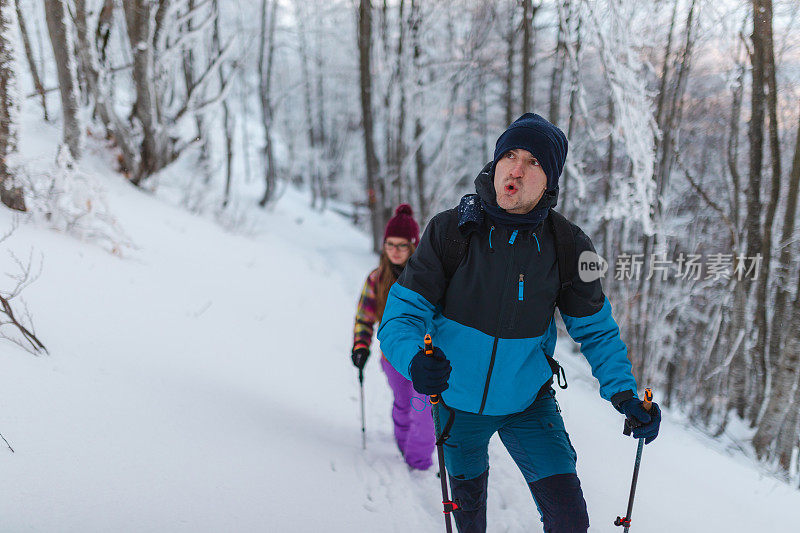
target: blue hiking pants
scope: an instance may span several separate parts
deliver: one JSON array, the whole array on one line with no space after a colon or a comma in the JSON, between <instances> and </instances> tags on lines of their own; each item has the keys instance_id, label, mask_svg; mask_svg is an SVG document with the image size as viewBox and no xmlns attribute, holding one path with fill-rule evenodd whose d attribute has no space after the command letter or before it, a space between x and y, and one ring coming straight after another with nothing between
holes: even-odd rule
<instances>
[{"instance_id":1,"label":"blue hiking pants","mask_svg":"<svg viewBox=\"0 0 800 533\"><path fill-rule=\"evenodd\" d=\"M448 470L453 497L460 505L460 509L453 513L459 533L483 533L486 529L486 498L488 479L488 446L490 438L496 432L523 475L528 484L542 519L546 533L585 533L588 527L588 516L576 469L577 455L569 440L553 390L548 388L525 411L503 416L479 415L454 409L455 419L444 447L445 463ZM440 427L445 427L449 417L447 410L439 408Z\"/></svg>"}]
</instances>

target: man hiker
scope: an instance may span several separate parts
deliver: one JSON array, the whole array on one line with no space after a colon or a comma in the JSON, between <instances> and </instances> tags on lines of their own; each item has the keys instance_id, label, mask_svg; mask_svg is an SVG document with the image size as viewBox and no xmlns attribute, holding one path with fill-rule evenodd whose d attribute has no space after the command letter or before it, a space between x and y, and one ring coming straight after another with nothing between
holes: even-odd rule
<instances>
[{"instance_id":1,"label":"man hiker","mask_svg":"<svg viewBox=\"0 0 800 533\"><path fill-rule=\"evenodd\" d=\"M556 341L555 308L559 310L570 336L577 342L600 384L600 395L626 416L633 428L633 436L651 442L658 434L661 412L654 402L649 412L643 409L625 346L598 278L585 282L578 273L577 262L582 252L595 250L586 233L554 211L559 190L558 182L567 154L567 139L562 131L539 115L526 113L514 122L497 140L493 159L475 178L476 194L465 196L457 207L438 214L429 223L416 250L389 294L378 336L382 350L395 369L410 380L419 394L440 394L449 409L438 410L441 428L454 416L443 452L453 498L460 506L453 513L459 533L485 532L489 438L496 432L524 476L544 524L545 533L584 533L589 525L586 505L576 471L576 453L569 440L552 387L554 374L563 373L553 357ZM424 355L423 337L430 332L435 347L433 357Z\"/></svg>"}]
</instances>

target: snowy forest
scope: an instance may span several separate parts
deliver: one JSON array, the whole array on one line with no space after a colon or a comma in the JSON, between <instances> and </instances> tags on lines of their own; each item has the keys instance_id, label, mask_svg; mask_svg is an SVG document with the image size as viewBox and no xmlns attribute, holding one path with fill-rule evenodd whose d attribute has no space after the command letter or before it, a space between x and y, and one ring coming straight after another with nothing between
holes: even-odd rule
<instances>
[{"instance_id":1,"label":"snowy forest","mask_svg":"<svg viewBox=\"0 0 800 533\"><path fill-rule=\"evenodd\" d=\"M744 451L761 470L800 487L800 228L797 223L800 188L800 3L795 0L429 0L252 0L0 0L0 210L17 212L14 225L34 223L96 243L113 256L124 257L137 247L103 200L103 186L81 163L99 145L116 173L143 194L168 197L187 211L210 218L231 232L243 230L250 207L274 211L291 191L302 191L309 211L339 214L370 237L373 251L380 251L384 225L398 203L411 203L422 225L474 189L473 178L491 158L497 136L522 112L536 112L562 128L571 143L557 209L584 229L610 267L602 283L613 305L639 385L654 388L662 406L684 414L694 428L714 438L736 430ZM36 285L36 257L3 256L2 271L12 276L0 281L0 345L9 341L34 354L45 354L49 331L36 321L43 309L24 305L21 296ZM26 157L18 148L22 128L58 125L61 140L46 159ZM0 227L0 244L15 231Z\"/></svg>"}]
</instances>

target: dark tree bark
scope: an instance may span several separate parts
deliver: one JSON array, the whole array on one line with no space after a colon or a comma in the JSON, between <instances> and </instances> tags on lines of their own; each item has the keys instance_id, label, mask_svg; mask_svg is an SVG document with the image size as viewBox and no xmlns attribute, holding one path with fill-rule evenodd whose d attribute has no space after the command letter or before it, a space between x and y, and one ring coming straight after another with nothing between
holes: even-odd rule
<instances>
[{"instance_id":1,"label":"dark tree bark","mask_svg":"<svg viewBox=\"0 0 800 533\"><path fill-rule=\"evenodd\" d=\"M273 115L273 107L271 87L272 83L275 27L276 23L277 1L273 1L270 5L269 0L262 0L261 13L261 30L259 46L259 91L262 119L265 136L264 158L265 164L265 190L259 204L262 208L274 198L277 177L272 137Z\"/></svg>"},{"instance_id":2,"label":"dark tree bark","mask_svg":"<svg viewBox=\"0 0 800 533\"><path fill-rule=\"evenodd\" d=\"M580 85L579 75L580 73L580 57L582 44L581 27L581 19L579 18L575 27L574 44L573 51L575 56L570 58L569 113L567 132L567 138L574 140L575 130L577 119L577 107ZM571 176L568 168L565 166L561 180L562 198L562 211L569 218L572 213L572 208L568 200L571 197L569 184ZM575 16L579 16L576 12Z\"/></svg>"},{"instance_id":3,"label":"dark tree bark","mask_svg":"<svg viewBox=\"0 0 800 533\"><path fill-rule=\"evenodd\" d=\"M505 79L505 124L508 125L514 120L515 103L515 96L514 85L515 81L513 65L514 65L516 37L516 28L514 24L515 16L514 4L517 2L512 2L508 19L507 32L505 36L506 52Z\"/></svg>"},{"instance_id":4,"label":"dark tree bark","mask_svg":"<svg viewBox=\"0 0 800 533\"><path fill-rule=\"evenodd\" d=\"M200 150L199 165L205 176L207 182L210 178L209 169L210 151L211 149L209 136L206 131L206 126L204 117L200 112L195 115L196 138L200 139ZM189 92L196 82L195 65L195 55L192 48L188 48L183 52L182 65L186 91ZM191 17L186 22L186 31L191 32L195 28ZM190 11L195 9L195 0L188 0L187 7ZM216 12L216 0L214 3L215 14L217 18L215 21L215 32L218 32L218 12Z\"/></svg>"},{"instance_id":5,"label":"dark tree bark","mask_svg":"<svg viewBox=\"0 0 800 533\"><path fill-rule=\"evenodd\" d=\"M79 159L81 155L82 131L79 115L78 89L75 56L73 43L68 25L69 16L64 0L48 0L45 4L45 14L50 38L56 63L62 107L63 127L63 141L68 146L73 158Z\"/></svg>"},{"instance_id":6,"label":"dark tree bark","mask_svg":"<svg viewBox=\"0 0 800 533\"><path fill-rule=\"evenodd\" d=\"M672 45L674 29L676 23L679 1L675 0L673 6L671 20L667 35L667 40L664 52L664 57L660 76L659 89L656 99L656 114L655 118L660 130L664 130L664 123L663 119L665 104L667 100L667 92L670 69L670 62L672 51Z\"/></svg>"},{"instance_id":7,"label":"dark tree bark","mask_svg":"<svg viewBox=\"0 0 800 533\"><path fill-rule=\"evenodd\" d=\"M398 111L396 119L393 160L395 165L394 204L398 204L407 201L405 191L408 187L404 162L407 152L405 140L406 130L406 98L405 41L407 21L405 19L405 0L400 0L398 7L398 25L399 29L396 53L395 84L398 88Z\"/></svg>"},{"instance_id":8,"label":"dark tree bark","mask_svg":"<svg viewBox=\"0 0 800 533\"><path fill-rule=\"evenodd\" d=\"M794 233L800 185L800 121L798 121L797 135L783 224L780 256L776 270L776 291L769 347L771 356L776 361L771 386L765 397L766 404L753 439L753 445L759 458L769 457L769 450L777 436L779 427L784 419L791 405L785 394L792 389L800 372L800 351L798 347L800 332L800 295L796 301L793 309L788 309L787 304L790 298L791 241ZM783 451L777 450L779 454Z\"/></svg>"},{"instance_id":9,"label":"dark tree bark","mask_svg":"<svg viewBox=\"0 0 800 533\"><path fill-rule=\"evenodd\" d=\"M372 33L372 6L370 0L360 0L358 16L358 36L361 112L366 169L367 200L370 212L374 251L378 252L382 248L381 233L383 222L378 206L382 204L382 198L377 198L376 187L379 172L378 161L375 151L374 140L372 101L371 68Z\"/></svg>"},{"instance_id":10,"label":"dark tree bark","mask_svg":"<svg viewBox=\"0 0 800 533\"><path fill-rule=\"evenodd\" d=\"M19 0L15 0L15 4L19 28L25 52L26 57L36 93L40 96L41 103L43 111L43 117L45 121L49 121L46 99L46 95L45 91L34 56L33 50L31 45L27 27Z\"/></svg>"},{"instance_id":11,"label":"dark tree bark","mask_svg":"<svg viewBox=\"0 0 800 533\"><path fill-rule=\"evenodd\" d=\"M536 9L532 4L532 0L522 0L523 6L523 16L522 23L523 31L522 54L522 92L521 99L523 112L530 112L532 107L531 96L532 91L531 84L531 66L532 44L532 27Z\"/></svg>"},{"instance_id":12,"label":"dark tree bark","mask_svg":"<svg viewBox=\"0 0 800 533\"><path fill-rule=\"evenodd\" d=\"M553 60L553 69L551 75L551 81L549 99L549 113L548 120L556 125L560 120L561 97L563 80L566 61L565 25L567 22L564 18L564 14L568 8L568 1L560 0L556 0L563 3L563 8L558 9L559 14L558 19L557 42Z\"/></svg>"},{"instance_id":13,"label":"dark tree bark","mask_svg":"<svg viewBox=\"0 0 800 533\"><path fill-rule=\"evenodd\" d=\"M14 40L11 36L11 32L15 31L13 16L13 11L10 4L11 0L0 0L0 202L12 209L20 211L26 211L23 190L16 184L8 164L8 159L10 155L16 152L17 144L15 125L17 110L19 103L13 100L15 80L15 65L13 60L15 52L12 47Z\"/></svg>"},{"instance_id":14,"label":"dark tree bark","mask_svg":"<svg viewBox=\"0 0 800 533\"><path fill-rule=\"evenodd\" d=\"M768 130L772 175L770 190L770 195L765 214L761 254L763 259L758 281L755 289L756 309L756 336L755 349L759 372L758 381L755 388L755 400L750 403L750 419L755 422L759 414L769 390L772 371L768 343L768 331L769 327L767 307L769 296L769 284L771 280L772 252L772 239L774 223L782 186L781 153L779 138L779 127L777 115L777 89L772 20L772 0L761 0L763 20L764 73L766 85L766 103L768 119Z\"/></svg>"},{"instance_id":15,"label":"dark tree bark","mask_svg":"<svg viewBox=\"0 0 800 533\"><path fill-rule=\"evenodd\" d=\"M745 221L744 226L746 238L746 257L754 257L764 249L761 219L762 207L761 194L762 188L763 152L765 109L765 87L766 83L765 66L766 61L765 50L766 45L764 37L766 23L762 11L764 0L752 0L754 16L751 39L753 46L751 57L752 69L752 82L750 120L748 132L749 145L749 178ZM740 291L745 293L735 305L735 321L739 328L746 328L745 342L741 344L731 363L731 393L729 397L729 407L735 410L740 417L746 417L748 402L748 394L752 388L752 376L754 369L750 368L753 355L751 351L759 335L757 329L758 321L748 320L746 305L752 295L755 284L751 279L744 279Z\"/></svg>"},{"instance_id":16,"label":"dark tree bark","mask_svg":"<svg viewBox=\"0 0 800 533\"><path fill-rule=\"evenodd\" d=\"M108 70L105 63L99 63L97 58L95 49L89 38L85 0L74 0L75 10L75 24L77 39L77 48L81 58L81 64L88 89L94 98L96 111L108 133L113 137L121 152L120 157L120 170L129 178L137 172L139 161L138 149L135 144L131 130L116 113L108 81Z\"/></svg>"},{"instance_id":17,"label":"dark tree bark","mask_svg":"<svg viewBox=\"0 0 800 533\"><path fill-rule=\"evenodd\" d=\"M295 3L295 14L298 21L298 34L302 82L302 89L308 147L311 152L309 169L311 177L310 189L312 194L311 205L317 208L318 202L322 203L323 199L319 156L321 148L319 144L319 135L316 129L316 121L314 115L314 108L312 100L312 82L309 65L309 53L306 36L306 30L303 23L307 18L301 10L302 3Z\"/></svg>"},{"instance_id":18,"label":"dark tree bark","mask_svg":"<svg viewBox=\"0 0 800 533\"><path fill-rule=\"evenodd\" d=\"M230 110L227 98L222 100L224 137L225 141L225 180L222 207L227 207L230 200L230 195L232 183L233 144L234 120ZM220 29L220 12L218 0L212 0L212 9L215 17L212 38L212 54L217 55L221 53L222 49ZM219 84L220 90L225 84L225 79L231 74L225 70L225 66L221 66L218 72Z\"/></svg>"},{"instance_id":19,"label":"dark tree bark","mask_svg":"<svg viewBox=\"0 0 800 533\"><path fill-rule=\"evenodd\" d=\"M153 11L153 4L147 0L127 0L124 4L129 43L133 58L133 78L136 95L136 102L134 108L134 116L141 126L142 136L140 151L140 165L132 180L137 186L144 179L165 166L172 158L170 152L171 143L167 142L165 128L160 128L158 95L155 90L155 74L154 70L155 60L152 37L155 33Z\"/></svg>"},{"instance_id":20,"label":"dark tree bark","mask_svg":"<svg viewBox=\"0 0 800 533\"><path fill-rule=\"evenodd\" d=\"M421 58L422 54L419 33L422 21L419 0L411 0L411 44L413 51L413 64L416 81L416 89L414 95L414 146L416 147L415 158L416 185L419 216L420 221L427 220L430 211L426 193L426 175L427 165L421 140L423 131L421 112L422 107L421 72Z\"/></svg>"},{"instance_id":21,"label":"dark tree bark","mask_svg":"<svg viewBox=\"0 0 800 533\"><path fill-rule=\"evenodd\" d=\"M114 0L103 0L103 5L100 11L95 32L95 44L96 48L99 52L99 61L104 64L107 59L107 55L106 51L110 36L113 23L114 9Z\"/></svg>"}]
</instances>

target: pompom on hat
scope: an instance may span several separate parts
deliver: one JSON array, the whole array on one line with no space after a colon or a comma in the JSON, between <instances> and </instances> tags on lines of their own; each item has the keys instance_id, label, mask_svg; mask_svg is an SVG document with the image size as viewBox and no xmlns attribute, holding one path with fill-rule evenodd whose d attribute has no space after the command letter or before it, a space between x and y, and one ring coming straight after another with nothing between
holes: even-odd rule
<instances>
[{"instance_id":1,"label":"pompom on hat","mask_svg":"<svg viewBox=\"0 0 800 533\"><path fill-rule=\"evenodd\" d=\"M389 220L386 226L384 236L384 241L389 237L395 237L407 239L415 245L419 243L419 227L413 216L413 210L411 206L407 204L401 204L396 208L394 216Z\"/></svg>"}]
</instances>

